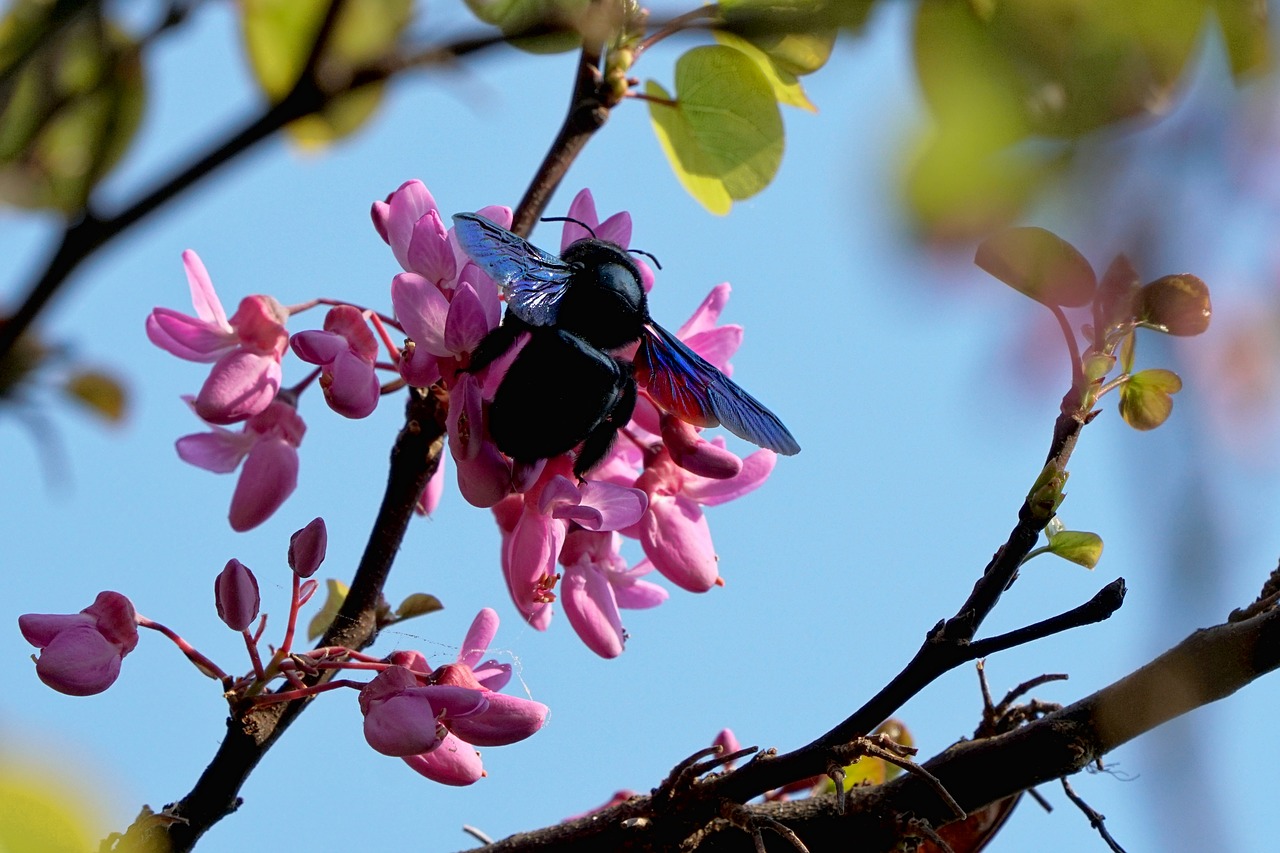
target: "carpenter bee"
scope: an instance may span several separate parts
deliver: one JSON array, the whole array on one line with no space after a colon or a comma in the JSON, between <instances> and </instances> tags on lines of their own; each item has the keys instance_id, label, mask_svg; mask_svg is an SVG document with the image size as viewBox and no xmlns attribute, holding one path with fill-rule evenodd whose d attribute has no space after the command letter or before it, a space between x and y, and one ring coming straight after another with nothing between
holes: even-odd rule
<instances>
[{"instance_id":1,"label":"carpenter bee","mask_svg":"<svg viewBox=\"0 0 1280 853\"><path fill-rule=\"evenodd\" d=\"M508 304L502 324L487 335L473 354L470 370L480 370L510 349L524 332L530 336L500 383L489 411L489 432L500 451L524 464L559 455L581 445L573 469L580 478L605 457L618 431L630 421L640 387L662 409L697 427L723 426L741 438L787 456L801 448L782 422L767 408L650 318L639 266L622 246L592 237L574 242L557 258L480 215L465 212L454 216L456 240L469 257L502 288Z\"/></svg>"}]
</instances>

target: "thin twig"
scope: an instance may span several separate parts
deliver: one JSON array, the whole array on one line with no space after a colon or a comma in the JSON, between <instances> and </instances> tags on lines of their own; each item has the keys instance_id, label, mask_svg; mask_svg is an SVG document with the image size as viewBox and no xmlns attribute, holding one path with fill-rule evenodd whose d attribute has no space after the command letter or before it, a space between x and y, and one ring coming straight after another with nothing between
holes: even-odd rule
<instances>
[{"instance_id":1,"label":"thin twig","mask_svg":"<svg viewBox=\"0 0 1280 853\"><path fill-rule=\"evenodd\" d=\"M1105 818L1102 814L1093 809L1074 791L1067 778L1063 777L1061 783L1067 796L1085 815L1089 819L1091 826L1097 830L1102 838L1114 853L1125 853L1124 849L1120 846L1110 834L1104 824Z\"/></svg>"}]
</instances>

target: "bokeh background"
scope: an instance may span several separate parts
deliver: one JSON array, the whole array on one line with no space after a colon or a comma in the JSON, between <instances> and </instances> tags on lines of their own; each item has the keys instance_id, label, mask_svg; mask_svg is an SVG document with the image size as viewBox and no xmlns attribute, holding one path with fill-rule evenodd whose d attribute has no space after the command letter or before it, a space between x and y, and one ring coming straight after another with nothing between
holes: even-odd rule
<instances>
[{"instance_id":1,"label":"bokeh background","mask_svg":"<svg viewBox=\"0 0 1280 853\"><path fill-rule=\"evenodd\" d=\"M435 516L414 521L387 588L392 603L417 590L439 595L446 610L385 632L375 649L420 648L434 663L451 660L476 610L493 605L504 620L495 647L517 670L516 689L552 707L547 728L525 744L483 751L489 777L465 790L435 785L365 746L354 692L322 696L270 753L243 789L244 805L205 836L200 849L457 849L472 846L464 822L496 838L589 810L620 788L646 790L727 726L745 743L790 750L826 730L896 674L937 619L952 614L1007 531L1041 464L1070 371L1049 313L971 266L975 238L921 227L902 191L928 121L913 60L913 3L881 3L861 34L840 39L828 66L804 81L818 114L786 110L786 155L775 183L722 218L705 213L670 173L640 102L621 106L575 164L548 213L561 215L578 188L590 187L602 214L630 210L636 245L662 260L651 312L674 329L719 281L735 287L724 319L747 328L734 376L785 420L804 447L755 494L708 512L726 586L699 597L676 590L659 610L627 613L628 651L612 662L589 653L560 616L544 635L519 622L501 581L493 516L464 503L451 483ZM103 589L117 589L231 671L247 667L241 641L216 619L212 579L231 556L255 570L276 638L288 605L287 537L317 514L329 523L329 556L319 575L348 578L369 534L403 408L397 396L359 423L334 416L312 392L300 406L308 425L298 491L268 523L240 535L224 521L234 481L183 465L172 442L201 426L178 397L198 389L204 371L148 344L142 322L153 306L189 308L180 251L199 251L225 304L266 292L287 304L327 295L389 310L389 283L398 266L369 223L368 207L410 177L424 180L446 213L517 202L563 117L577 55L533 56L505 47L396 83L365 130L326 150L304 153L281 136L257 148L110 245L79 273L42 320L43 335L66 343L75 361L105 366L126 380L133 404L125 424L112 429L38 387L25 405L0 410L0 564L5 578L0 745L4 755L63 770L96 798L101 830L123 830L144 802L157 809L186 793L221 741L226 708L216 688L156 634L146 634L111 691L88 699L56 695L37 681L15 622L21 612L75 612ZM1110 620L989 659L995 693L1047 671L1071 674L1036 695L1068 703L1108 683L1254 597L1279 552L1275 397L1280 126L1273 78L1233 82L1221 39L1206 31L1162 114L1110 125L1080 141L1017 220L1055 229L1102 269L1116 251L1128 251L1146 277L1193 271L1214 289L1215 320L1201 339L1139 342L1139 364L1178 369L1186 383L1167 426L1145 435L1123 425L1110 399L1073 456L1064 522L1103 535L1106 554L1095 572L1046 556L1030 564L986 626L992 635L1076 606L1117 575L1130 586L1125 606ZM1273 731L1280 681L1273 676L1108 755L1107 770L1072 780L1127 850L1269 850L1280 744ZM246 68L234 5L210 2L147 53L148 105L136 143L103 187L109 199L127 200L256 109L261 96ZM938 680L900 711L925 757L972 733L981 707L975 672L966 666ZM1024 800L991 850L1101 850L1099 837L1054 784L1046 787L1053 814ZM12 303L41 265L61 224L53 216L0 211L1 299ZM430 2L414 30L435 41L475 30L460 5ZM692 37L655 47L634 71L669 85L672 63ZM534 241L555 249L560 226L541 225ZM318 311L292 319L290 330L319 327ZM291 357L285 383L304 375Z\"/></svg>"}]
</instances>

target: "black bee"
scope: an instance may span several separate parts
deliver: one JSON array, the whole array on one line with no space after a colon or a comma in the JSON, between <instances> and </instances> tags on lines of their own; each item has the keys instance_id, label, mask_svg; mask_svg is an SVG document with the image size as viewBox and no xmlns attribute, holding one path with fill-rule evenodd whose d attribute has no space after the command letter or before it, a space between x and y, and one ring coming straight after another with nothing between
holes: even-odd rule
<instances>
[{"instance_id":1,"label":"black bee","mask_svg":"<svg viewBox=\"0 0 1280 853\"><path fill-rule=\"evenodd\" d=\"M464 212L453 217L458 244L504 291L508 305L502 324L484 339L473 355L470 370L479 370L509 350L523 332L531 336L501 381L489 412L489 432L499 449L517 461L529 463L561 454L581 445L573 470L580 478L605 457L618 431L629 423L637 398L637 384L664 410L698 427L722 425L741 438L788 456L801 450L793 436L772 412L650 318L640 270L625 249L613 243L593 238L573 242L560 257L553 256L482 216ZM639 342L632 360L621 354Z\"/></svg>"}]
</instances>

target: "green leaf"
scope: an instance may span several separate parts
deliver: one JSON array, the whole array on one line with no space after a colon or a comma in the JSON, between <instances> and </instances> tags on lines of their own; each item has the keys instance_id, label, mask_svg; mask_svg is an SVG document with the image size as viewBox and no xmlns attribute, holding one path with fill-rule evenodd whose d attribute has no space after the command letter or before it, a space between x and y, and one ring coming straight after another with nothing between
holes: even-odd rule
<instances>
[{"instance_id":1,"label":"green leaf","mask_svg":"<svg viewBox=\"0 0 1280 853\"><path fill-rule=\"evenodd\" d=\"M722 44L740 51L755 61L769 83L778 102L813 112L817 112L817 108L808 98L796 75L779 67L765 52L747 40L723 31L716 31L713 36Z\"/></svg>"},{"instance_id":2,"label":"green leaf","mask_svg":"<svg viewBox=\"0 0 1280 853\"><path fill-rule=\"evenodd\" d=\"M570 32L513 39L510 44L532 53L547 54L571 50L581 44L581 36L575 31L591 0L466 0L466 4L473 14L483 22L497 27L507 36L528 32L540 28L575 30Z\"/></svg>"},{"instance_id":3,"label":"green leaf","mask_svg":"<svg viewBox=\"0 0 1280 853\"><path fill-rule=\"evenodd\" d=\"M307 632L308 639L313 642L322 636L337 615L349 591L347 584L335 579L326 579L326 598L322 607L309 622Z\"/></svg>"},{"instance_id":4,"label":"green leaf","mask_svg":"<svg viewBox=\"0 0 1280 853\"><path fill-rule=\"evenodd\" d=\"M70 398L84 406L92 413L111 423L120 423L127 413L127 393L119 380L108 374L93 370L83 370L72 375L65 383L64 390Z\"/></svg>"},{"instance_id":5,"label":"green leaf","mask_svg":"<svg viewBox=\"0 0 1280 853\"><path fill-rule=\"evenodd\" d=\"M1046 229L1035 227L1009 228L980 243L975 256L974 263L995 277L1028 296L1045 304L1078 307L1089 304L1096 289L1096 277L1087 260L1069 243Z\"/></svg>"},{"instance_id":6,"label":"green leaf","mask_svg":"<svg viewBox=\"0 0 1280 853\"><path fill-rule=\"evenodd\" d=\"M275 102L283 98L298 83L333 0L242 0L242 26L252 69L265 94ZM325 81L338 87L355 73L390 54L412 17L413 0L345 0L318 63ZM383 86L373 85L333 98L322 112L297 120L287 127L291 136L303 147L318 147L356 131L374 112L381 101Z\"/></svg>"},{"instance_id":7,"label":"green leaf","mask_svg":"<svg viewBox=\"0 0 1280 853\"><path fill-rule=\"evenodd\" d=\"M1253 72L1266 70L1271 61L1271 53L1268 22L1268 4L1251 0L1214 0L1213 7L1216 12L1230 59L1232 73L1237 77Z\"/></svg>"},{"instance_id":8,"label":"green leaf","mask_svg":"<svg viewBox=\"0 0 1280 853\"><path fill-rule=\"evenodd\" d=\"M1182 381L1175 372L1162 369L1150 369L1133 374L1122 388L1119 407L1121 416L1134 429L1149 430L1160 426L1170 415L1173 404L1172 395L1182 389Z\"/></svg>"},{"instance_id":9,"label":"green leaf","mask_svg":"<svg viewBox=\"0 0 1280 853\"><path fill-rule=\"evenodd\" d=\"M87 10L47 36L10 79L6 98L0 101L0 199L27 208L54 208L70 214L82 209L94 187L125 154L141 121L146 93L138 46L122 29ZM17 4L0 23L0 54L5 72L22 57L22 46L28 37L49 28L39 13L50 4L26 2Z\"/></svg>"},{"instance_id":10,"label":"green leaf","mask_svg":"<svg viewBox=\"0 0 1280 853\"><path fill-rule=\"evenodd\" d=\"M1095 568L1100 559L1103 548L1103 541L1096 533L1066 530L1057 533L1049 537L1049 552L1089 569Z\"/></svg>"},{"instance_id":11,"label":"green leaf","mask_svg":"<svg viewBox=\"0 0 1280 853\"><path fill-rule=\"evenodd\" d=\"M771 182L780 164L784 143L782 122L773 91L758 65L741 51L720 45L693 48L676 62L676 106L650 101L650 116L660 143L681 183L691 195L713 213L725 215L734 201L754 196ZM654 99L673 100L659 84L649 80L645 92Z\"/></svg>"},{"instance_id":12,"label":"green leaf","mask_svg":"<svg viewBox=\"0 0 1280 853\"><path fill-rule=\"evenodd\" d=\"M443 605L436 596L423 593L414 593L405 598L395 610L396 621L401 621L443 610Z\"/></svg>"}]
</instances>

